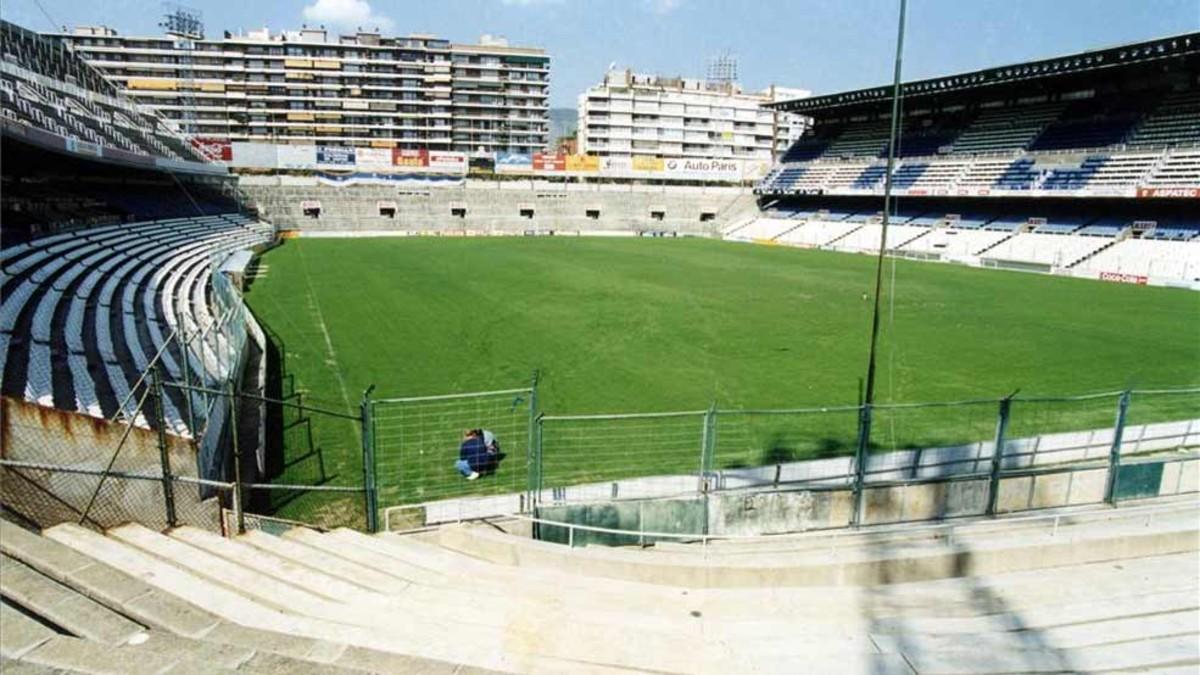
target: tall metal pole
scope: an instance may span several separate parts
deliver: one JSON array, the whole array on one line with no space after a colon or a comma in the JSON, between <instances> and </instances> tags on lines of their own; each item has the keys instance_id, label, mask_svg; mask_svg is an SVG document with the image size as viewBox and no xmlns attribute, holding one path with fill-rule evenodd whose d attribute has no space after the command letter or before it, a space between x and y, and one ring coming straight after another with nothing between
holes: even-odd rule
<instances>
[{"instance_id":1,"label":"tall metal pole","mask_svg":"<svg viewBox=\"0 0 1200 675\"><path fill-rule=\"evenodd\" d=\"M876 273L870 342L865 391L860 409L859 425L852 486L854 502L850 525L857 527L864 521L866 462L869 454L872 411L874 398L877 342L880 319L880 302L891 198L892 176L894 166L900 115L902 58L907 0L900 0L900 9L894 71L892 109L885 180L884 204Z\"/></svg>"},{"instance_id":2,"label":"tall metal pole","mask_svg":"<svg viewBox=\"0 0 1200 675\"><path fill-rule=\"evenodd\" d=\"M902 59L907 0L901 0L897 43L895 59L891 123L885 181L884 204L880 242L877 260L871 335L864 404L870 406L874 399L877 341L880 319L880 300L882 285L883 268L886 249L886 238L889 222L889 214L891 203L892 176L895 159L900 112Z\"/></svg>"}]
</instances>

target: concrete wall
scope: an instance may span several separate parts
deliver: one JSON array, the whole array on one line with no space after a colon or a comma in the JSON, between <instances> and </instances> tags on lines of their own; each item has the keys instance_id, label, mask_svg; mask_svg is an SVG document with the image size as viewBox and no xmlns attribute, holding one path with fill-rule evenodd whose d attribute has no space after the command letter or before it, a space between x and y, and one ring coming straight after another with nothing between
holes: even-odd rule
<instances>
[{"instance_id":1,"label":"concrete wall","mask_svg":"<svg viewBox=\"0 0 1200 675\"><path fill-rule=\"evenodd\" d=\"M459 233L517 233L554 230L559 233L663 231L717 237L723 224L744 217L757 210L755 196L745 189L717 187L677 187L548 183L537 181L491 182L468 181L462 185L449 187L431 186L405 187L370 185L333 186L310 179L267 177L243 177L241 187L265 218L283 230L299 230L307 234L329 232L454 234ZM321 202L320 218L305 217L300 204L308 199ZM396 208L394 219L379 215L380 201ZM463 217L452 216L452 209L466 209ZM652 219L651 212L661 212L662 220ZM521 210L532 210L532 217L521 216ZM588 217L588 210L597 211L597 218ZM703 213L712 220L700 221Z\"/></svg>"},{"instance_id":2,"label":"concrete wall","mask_svg":"<svg viewBox=\"0 0 1200 675\"><path fill-rule=\"evenodd\" d=\"M112 468L114 472L161 477L158 437L155 432L84 415L45 407L5 396L0 402L3 414L0 424L0 456L6 459L99 471L104 470L126 431L130 432ZM0 467L0 496L5 505L44 528L62 522L77 522L100 481L100 476L39 469ZM88 515L92 526L107 528L134 521L159 530L167 526L162 481L108 477ZM197 486L175 483L175 501L179 522L214 530L219 529L219 506L214 499L201 500ZM197 455L192 442L167 434L169 460L173 475L197 477Z\"/></svg>"},{"instance_id":3,"label":"concrete wall","mask_svg":"<svg viewBox=\"0 0 1200 675\"><path fill-rule=\"evenodd\" d=\"M719 492L693 498L645 499L541 506L536 511L540 518L579 525L622 530L717 536L768 535L847 527L851 521L854 494L848 488L824 490L760 491L750 490ZM981 479L947 480L911 485L868 486L864 491L864 525L927 521L986 515L989 480ZM998 490L997 513L1006 513L1099 503L1104 500L1108 476L1107 469L1088 469L1079 471L1001 479ZM1135 480L1135 473L1150 478L1124 492L1123 499L1150 498L1200 491L1200 460L1161 462L1145 461L1122 467L1124 480ZM570 537L574 544L632 545L653 543L655 538L576 530L572 537L565 528L542 524L538 536L543 540L566 544Z\"/></svg>"}]
</instances>

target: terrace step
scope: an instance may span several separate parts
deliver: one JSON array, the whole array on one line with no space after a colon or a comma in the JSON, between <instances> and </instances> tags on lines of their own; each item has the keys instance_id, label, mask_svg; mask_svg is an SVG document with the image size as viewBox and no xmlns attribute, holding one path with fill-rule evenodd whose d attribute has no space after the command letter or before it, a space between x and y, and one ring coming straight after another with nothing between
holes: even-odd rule
<instances>
[{"instance_id":1,"label":"terrace step","mask_svg":"<svg viewBox=\"0 0 1200 675\"><path fill-rule=\"evenodd\" d=\"M663 554L651 556L619 549L596 549L584 557L561 545L521 538L478 526L465 525L445 527L439 531L439 543L444 547L505 565L566 570L589 575L676 586L702 587L772 585L824 585L893 583L1006 571L1198 550L1198 522L1192 509L1171 518L1163 516L1146 532L1138 522L1121 527L1073 525L1070 536L1044 532L1038 535L1001 532L969 538L969 545L915 542L905 546L867 547L828 551L773 552L748 558L720 557L713 559L703 554Z\"/></svg>"}]
</instances>

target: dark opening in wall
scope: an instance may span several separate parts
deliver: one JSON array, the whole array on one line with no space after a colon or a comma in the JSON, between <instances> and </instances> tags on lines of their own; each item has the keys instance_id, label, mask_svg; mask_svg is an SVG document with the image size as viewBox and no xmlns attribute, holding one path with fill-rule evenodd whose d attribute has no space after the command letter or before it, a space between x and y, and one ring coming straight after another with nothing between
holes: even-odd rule
<instances>
[{"instance_id":1,"label":"dark opening in wall","mask_svg":"<svg viewBox=\"0 0 1200 675\"><path fill-rule=\"evenodd\" d=\"M663 221L665 218L665 212L658 210L652 210L650 213L650 219L657 221Z\"/></svg>"},{"instance_id":2,"label":"dark opening in wall","mask_svg":"<svg viewBox=\"0 0 1200 675\"><path fill-rule=\"evenodd\" d=\"M701 212L699 218L700 222L711 222L715 220L716 214L712 212Z\"/></svg>"},{"instance_id":3,"label":"dark opening in wall","mask_svg":"<svg viewBox=\"0 0 1200 675\"><path fill-rule=\"evenodd\" d=\"M600 209L586 209L585 214L586 218L593 220L598 220L600 216Z\"/></svg>"},{"instance_id":4,"label":"dark opening in wall","mask_svg":"<svg viewBox=\"0 0 1200 675\"><path fill-rule=\"evenodd\" d=\"M305 207L303 211L304 216L308 218L317 219L320 217L321 211L321 207Z\"/></svg>"},{"instance_id":5,"label":"dark opening in wall","mask_svg":"<svg viewBox=\"0 0 1200 675\"><path fill-rule=\"evenodd\" d=\"M452 207L450 210L451 216L456 218L465 219L467 209L464 207Z\"/></svg>"},{"instance_id":6,"label":"dark opening in wall","mask_svg":"<svg viewBox=\"0 0 1200 675\"><path fill-rule=\"evenodd\" d=\"M530 208L520 208L519 213L520 217L528 219L532 219L534 216L534 209Z\"/></svg>"},{"instance_id":7,"label":"dark opening in wall","mask_svg":"<svg viewBox=\"0 0 1200 675\"><path fill-rule=\"evenodd\" d=\"M392 219L396 217L396 207L389 207L385 206L378 209L381 217Z\"/></svg>"}]
</instances>

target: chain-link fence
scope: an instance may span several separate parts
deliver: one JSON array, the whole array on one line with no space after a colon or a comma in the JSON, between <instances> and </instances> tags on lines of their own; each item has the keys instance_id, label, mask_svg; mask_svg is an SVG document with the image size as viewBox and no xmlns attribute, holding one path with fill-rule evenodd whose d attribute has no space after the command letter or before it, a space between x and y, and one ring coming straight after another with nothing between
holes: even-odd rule
<instances>
[{"instance_id":1,"label":"chain-link fence","mask_svg":"<svg viewBox=\"0 0 1200 675\"><path fill-rule=\"evenodd\" d=\"M1074 397L1033 397L935 404L893 404L783 410L710 410L620 415L538 415L536 387L444 396L364 400L358 416L311 405L301 396L273 400L254 393L160 381L153 371L127 409L147 426L117 421L80 423L80 417L5 398L5 456L0 465L6 503L101 528L132 520L165 527L182 523L218 528L229 524L274 529L298 526L406 529L437 523L562 506L673 499L670 514L657 516L641 508L639 518L661 517L708 527L704 519L678 516L687 499L760 492L844 492L828 511L851 524L886 522L884 511L902 520L1021 511L1056 506L1132 500L1197 491L1200 462L1200 389L1126 391ZM219 452L231 458L231 481L204 477L196 445L161 424L167 388L208 400L208 415L227 419ZM256 482L258 457L247 451L265 423L246 414L257 406L279 409L288 433L309 439L313 455L295 462L307 469L274 474L273 483ZM360 430L361 469L339 476L322 469L324 449L313 443L314 420ZM490 470L456 468L465 430L484 429L499 442L500 455ZM931 507L914 487L936 482L948 485L938 498L955 504Z\"/></svg>"},{"instance_id":2,"label":"chain-link fence","mask_svg":"<svg viewBox=\"0 0 1200 675\"><path fill-rule=\"evenodd\" d=\"M373 399L363 398L368 474L374 485L370 493L385 527L393 529L475 517L500 511L513 512L524 510L524 500L531 478L531 438L536 400L536 381L532 387L497 391L420 397ZM481 452L465 457L470 447L482 448ZM474 446L467 443L467 437L477 435Z\"/></svg>"}]
</instances>

